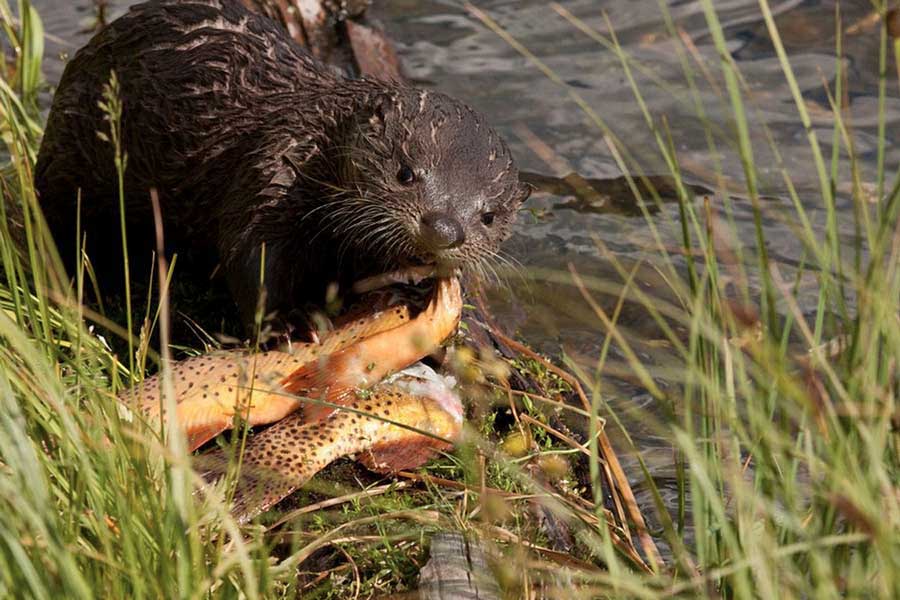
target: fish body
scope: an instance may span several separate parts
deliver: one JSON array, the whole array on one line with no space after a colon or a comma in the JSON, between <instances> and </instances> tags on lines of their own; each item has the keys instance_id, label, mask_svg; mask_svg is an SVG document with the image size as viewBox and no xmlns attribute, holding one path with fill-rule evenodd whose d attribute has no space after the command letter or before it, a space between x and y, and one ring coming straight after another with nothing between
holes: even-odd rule
<instances>
[{"instance_id":1,"label":"fish body","mask_svg":"<svg viewBox=\"0 0 900 600\"><path fill-rule=\"evenodd\" d=\"M321 419L309 422L299 413L289 416L246 441L231 511L240 522L246 522L263 512L300 487L331 462L343 456L356 455L367 465L395 470L418 467L438 451L451 448L461 432L463 413L459 399L448 383L432 372L433 378L423 374L424 367L418 366L388 383L380 385ZM197 469L210 484L220 480L226 475L231 457L225 449L218 449L196 458Z\"/></svg>"},{"instance_id":2,"label":"fish body","mask_svg":"<svg viewBox=\"0 0 900 600\"><path fill-rule=\"evenodd\" d=\"M352 403L355 390L369 388L391 373L401 370L432 352L455 330L461 314L462 302L459 282L454 278L438 280L428 305L414 317L402 298L379 297L380 304L343 323L322 337L318 343L292 344L289 349L257 353L226 351L190 358L172 365L170 372L176 400L177 422L186 434L190 451L197 448L234 425L236 416L254 426L276 422L304 406L304 421L322 419L334 410L334 406L303 402L298 396L338 404ZM125 403L133 399L151 424L165 419L159 375L154 375L119 396Z\"/></svg>"},{"instance_id":3,"label":"fish body","mask_svg":"<svg viewBox=\"0 0 900 600\"><path fill-rule=\"evenodd\" d=\"M293 372L285 381L286 389L295 394L300 394L332 404L346 404L354 390L369 388L391 374L417 362L438 348L442 342L454 332L461 318L462 300L460 282L455 278L438 279L432 299L422 312L401 327L378 333L307 364ZM303 409L309 419L318 419L330 413L333 407L326 404L311 404Z\"/></svg>"},{"instance_id":4,"label":"fish body","mask_svg":"<svg viewBox=\"0 0 900 600\"><path fill-rule=\"evenodd\" d=\"M295 397L287 393L281 383L290 373L306 364L311 359L311 348L305 346L294 353L273 351L255 354L240 352L219 352L187 359L171 366L171 376L175 390L177 422L187 437L189 450L194 450L234 424L236 415L253 425L260 425L280 420L301 406ZM163 409L158 374L146 379L132 392L138 400L142 412L151 423L159 422ZM129 398L126 392L122 398Z\"/></svg>"}]
</instances>

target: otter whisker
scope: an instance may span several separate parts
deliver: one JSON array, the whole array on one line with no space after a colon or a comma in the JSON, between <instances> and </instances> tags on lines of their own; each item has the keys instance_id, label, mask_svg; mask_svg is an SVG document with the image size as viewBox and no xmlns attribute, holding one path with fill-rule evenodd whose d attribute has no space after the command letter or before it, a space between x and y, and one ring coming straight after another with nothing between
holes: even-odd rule
<instances>
[{"instance_id":1,"label":"otter whisker","mask_svg":"<svg viewBox=\"0 0 900 600\"><path fill-rule=\"evenodd\" d=\"M523 264L514 257L501 251L497 251L491 258L506 267L507 271L518 278L523 285L529 286L529 282L526 274L526 270Z\"/></svg>"}]
</instances>

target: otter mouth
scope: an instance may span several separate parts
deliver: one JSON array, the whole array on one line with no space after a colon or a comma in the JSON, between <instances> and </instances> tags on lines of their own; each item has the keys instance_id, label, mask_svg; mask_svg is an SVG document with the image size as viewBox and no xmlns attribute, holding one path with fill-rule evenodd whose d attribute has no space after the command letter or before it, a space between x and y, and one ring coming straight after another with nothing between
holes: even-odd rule
<instances>
[{"instance_id":1,"label":"otter mouth","mask_svg":"<svg viewBox=\"0 0 900 600\"><path fill-rule=\"evenodd\" d=\"M353 284L352 291L357 294L362 294L397 284L417 286L426 279L437 277L444 277L456 275L456 269L443 267L435 264L423 264L407 267L369 277L359 280Z\"/></svg>"},{"instance_id":2,"label":"otter mouth","mask_svg":"<svg viewBox=\"0 0 900 600\"><path fill-rule=\"evenodd\" d=\"M353 283L351 290L354 294L360 295L394 285L402 285L417 286L427 279L436 278L458 277L462 274L463 264L461 257L451 250L440 252L421 249L404 257L398 261L397 268L378 274L360 279Z\"/></svg>"}]
</instances>

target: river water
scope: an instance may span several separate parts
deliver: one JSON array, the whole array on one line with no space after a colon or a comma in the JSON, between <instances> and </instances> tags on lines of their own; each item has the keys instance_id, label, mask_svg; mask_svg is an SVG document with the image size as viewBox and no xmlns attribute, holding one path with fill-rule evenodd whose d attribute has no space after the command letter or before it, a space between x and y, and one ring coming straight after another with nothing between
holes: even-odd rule
<instances>
[{"instance_id":1,"label":"river water","mask_svg":"<svg viewBox=\"0 0 900 600\"><path fill-rule=\"evenodd\" d=\"M572 99L573 91L604 121L646 173L665 173L664 164L616 54L579 30L563 16L566 11L606 38L611 26L632 61L634 74L648 109L659 125L664 117L683 170L692 183L717 188L714 164L719 163L727 185L743 189L743 171L736 149L734 129L719 64L700 1L668 0L671 15L694 51L689 58L709 126L717 135L715 153L710 148L676 49L656 0L562 0L563 12L544 0L496 0L476 2L478 8L558 76L555 83L460 2L433 0L375 0L376 12L398 46L407 73L414 81L458 97L483 112L505 136L523 170L559 176L575 171L585 178L615 178L622 174L602 132ZM563 197L535 193L506 251L522 268L495 293L494 309L534 346L592 369L604 331L574 285L546 282L545 272L565 272L572 264L580 273L619 283L609 258L598 250L598 240L628 267L642 261L637 280L646 292L665 295L661 259L645 218L567 203ZM789 279L801 258L801 245L779 214L791 213L780 166L767 140L771 136L816 229L824 233L825 214L806 134L766 30L757 0L715 0L730 54L741 69L764 202L764 226L769 254ZM771 6L825 157L831 156L832 120L824 83L835 84L835 3L829 1L771 0ZM841 3L841 19L848 81L846 116L854 128L862 182L875 181L879 33L867 1ZM52 83L62 74L62 57L86 42L93 9L84 0L34 0L50 35L46 73ZM653 420L626 418L630 434L671 504L675 500L671 447L647 423ZM640 354L664 380L672 362L645 312L626 304L621 326ZM614 408L624 413L637 407L659 416L666 412L629 380L623 356L613 350L603 388ZM754 236L750 203L736 196L733 202L734 232L721 234L726 245L738 239L752 247ZM844 165L837 189L842 241L853 242L849 168ZM668 203L654 218L664 245L678 247L677 206ZM635 461L613 430L612 435L643 504L650 505ZM889 140L898 139L900 96L889 88L885 112ZM800 281L800 306L807 314L815 310L815 281L808 276ZM889 142L885 151L890 174L900 162L897 145ZM110 16L121 14L129 2L111 2ZM616 298L597 296L601 304L611 310ZM684 268L683 258L672 255L677 268ZM721 207L721 198L713 196L713 207Z\"/></svg>"}]
</instances>

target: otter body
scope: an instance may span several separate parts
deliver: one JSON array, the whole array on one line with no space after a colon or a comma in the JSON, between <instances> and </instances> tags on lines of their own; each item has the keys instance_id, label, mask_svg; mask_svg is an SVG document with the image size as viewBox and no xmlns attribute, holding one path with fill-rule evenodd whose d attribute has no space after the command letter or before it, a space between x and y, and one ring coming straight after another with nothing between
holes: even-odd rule
<instances>
[{"instance_id":1,"label":"otter body","mask_svg":"<svg viewBox=\"0 0 900 600\"><path fill-rule=\"evenodd\" d=\"M122 146L127 158L124 186L131 265L147 265L154 247L150 189L159 191L168 251L179 253L179 267L221 268L246 323L251 321L258 304L261 277L266 291L266 308L284 313L307 303L322 303L327 286L410 265L423 264L464 268L490 258L508 235L517 207L527 195L505 143L476 112L450 97L396 83L348 78L313 59L274 22L246 10L237 0L164 0L138 5L92 39L67 65L53 102L36 169L36 187L63 256L74 260L77 198L81 193L81 218L90 259L104 272L121 272L118 186L112 145L96 133L110 131L99 104L112 71L116 72L122 104Z\"/></svg>"}]
</instances>

